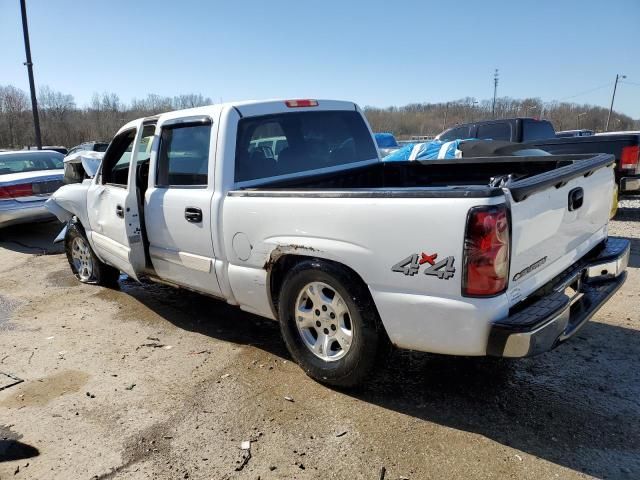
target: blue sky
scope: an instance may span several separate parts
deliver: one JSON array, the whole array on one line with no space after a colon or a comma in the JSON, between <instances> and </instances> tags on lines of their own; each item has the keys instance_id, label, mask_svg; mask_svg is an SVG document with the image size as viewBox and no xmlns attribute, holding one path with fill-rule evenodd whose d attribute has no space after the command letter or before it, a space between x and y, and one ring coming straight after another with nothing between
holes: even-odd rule
<instances>
[{"instance_id":1,"label":"blue sky","mask_svg":"<svg viewBox=\"0 0 640 480\"><path fill-rule=\"evenodd\" d=\"M73 95L79 105L87 104L93 92L114 91L125 102L153 93L170 96L181 93L199 92L218 101L280 97L345 98L363 105L387 106L452 100L468 96L482 99L491 98L493 68L500 68L499 96L540 97L546 101L557 99L608 106L616 72L629 77L618 89L615 109L640 119L640 0L436 1L369 1L365 3L343 0L151 1L27 0L36 82ZM18 0L0 0L0 83L28 89Z\"/></svg>"}]
</instances>

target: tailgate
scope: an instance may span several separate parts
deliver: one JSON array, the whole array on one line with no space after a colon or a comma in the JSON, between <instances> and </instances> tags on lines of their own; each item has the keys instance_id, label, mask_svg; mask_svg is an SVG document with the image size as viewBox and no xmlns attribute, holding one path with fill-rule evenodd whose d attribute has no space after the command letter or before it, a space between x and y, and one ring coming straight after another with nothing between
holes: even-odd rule
<instances>
[{"instance_id":1,"label":"tailgate","mask_svg":"<svg viewBox=\"0 0 640 480\"><path fill-rule=\"evenodd\" d=\"M614 191L613 155L599 155L530 178L512 183L505 194L510 203L512 232L512 247L509 288L508 293L511 305L521 300L578 260L605 238Z\"/></svg>"}]
</instances>

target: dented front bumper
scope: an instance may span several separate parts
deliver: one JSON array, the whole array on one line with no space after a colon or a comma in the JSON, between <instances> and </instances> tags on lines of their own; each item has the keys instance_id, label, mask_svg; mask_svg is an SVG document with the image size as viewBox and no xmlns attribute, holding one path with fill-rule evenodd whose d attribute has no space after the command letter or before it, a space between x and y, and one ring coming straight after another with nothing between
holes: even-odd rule
<instances>
[{"instance_id":1,"label":"dented front bumper","mask_svg":"<svg viewBox=\"0 0 640 480\"><path fill-rule=\"evenodd\" d=\"M630 240L619 238L609 238L605 246L599 253L585 257L554 279L529 300L513 308L508 317L492 324L487 347L487 355L507 357L527 357L548 351L573 336L624 283L630 254Z\"/></svg>"}]
</instances>

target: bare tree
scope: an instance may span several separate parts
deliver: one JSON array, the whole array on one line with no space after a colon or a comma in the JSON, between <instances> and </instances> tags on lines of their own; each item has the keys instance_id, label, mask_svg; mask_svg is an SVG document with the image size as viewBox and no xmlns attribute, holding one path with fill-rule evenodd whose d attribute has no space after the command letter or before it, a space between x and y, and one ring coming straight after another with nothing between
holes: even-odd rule
<instances>
[{"instance_id":1,"label":"bare tree","mask_svg":"<svg viewBox=\"0 0 640 480\"><path fill-rule=\"evenodd\" d=\"M144 99L133 99L130 105L123 103L117 94L110 92L94 93L89 104L78 108L72 95L56 91L44 85L39 91L39 100L43 130L44 143L73 146L87 140L109 140L120 127L128 121L176 109L191 108L213 103L211 98L195 93L182 94L171 97L150 93ZM385 108L365 107L365 113L374 131L390 131L401 139L416 135L434 135L440 132L444 124L446 128L462 123L491 119L491 100L479 100L469 96L455 101L435 103L414 103L400 107L394 106ZM496 117L501 118L523 116L540 117L550 120L557 129L587 128L598 131L603 130L608 109L596 106L557 102L544 102L538 98L515 99L504 97L496 100ZM30 102L25 92L11 85L0 86L0 148L19 148L32 142L32 130L30 126ZM640 120L636 120L615 111L610 122L616 130L640 129Z\"/></svg>"},{"instance_id":2,"label":"bare tree","mask_svg":"<svg viewBox=\"0 0 640 480\"><path fill-rule=\"evenodd\" d=\"M71 123L71 119L76 111L76 107L73 96L56 91L47 86L42 86L39 90L39 104L43 141L46 144L56 143L67 144L73 141L74 134Z\"/></svg>"},{"instance_id":3,"label":"bare tree","mask_svg":"<svg viewBox=\"0 0 640 480\"><path fill-rule=\"evenodd\" d=\"M12 148L18 147L28 141L28 137L25 130L26 124L26 115L29 110L29 101L25 92L13 86L10 85L5 87L0 87L0 110L7 129L6 139L7 145Z\"/></svg>"}]
</instances>

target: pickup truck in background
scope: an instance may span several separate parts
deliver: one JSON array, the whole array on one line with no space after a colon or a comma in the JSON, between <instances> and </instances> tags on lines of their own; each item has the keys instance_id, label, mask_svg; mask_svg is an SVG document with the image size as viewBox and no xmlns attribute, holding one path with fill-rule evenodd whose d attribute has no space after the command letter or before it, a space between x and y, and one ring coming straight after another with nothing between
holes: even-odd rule
<instances>
[{"instance_id":1,"label":"pickup truck in background","mask_svg":"<svg viewBox=\"0 0 640 480\"><path fill-rule=\"evenodd\" d=\"M621 195L628 194L640 194L640 132L612 132L593 135L562 138L557 138L553 125L548 120L539 120L532 118L511 118L483 121L457 125L440 133L436 138L443 141L473 138L499 140L526 143L554 154L608 153L614 155L616 160L615 178Z\"/></svg>"},{"instance_id":2,"label":"pickup truck in background","mask_svg":"<svg viewBox=\"0 0 640 480\"><path fill-rule=\"evenodd\" d=\"M575 130L556 131L556 137L559 138L579 137L586 136L590 136L595 134L594 130L584 129L573 129Z\"/></svg>"},{"instance_id":3,"label":"pickup truck in background","mask_svg":"<svg viewBox=\"0 0 640 480\"><path fill-rule=\"evenodd\" d=\"M604 154L475 158L381 163L371 130L357 104L321 99L228 103L166 113L129 122L115 135L94 178L60 188L46 204L65 223L64 241L69 265L80 282L114 286L121 270L134 279L146 279L201 292L280 323L282 335L292 356L311 377L331 385L352 386L362 382L391 346L452 355L524 357L547 351L571 337L625 281L629 250L628 240L608 238L607 228L613 185L613 156ZM276 157L266 155L260 140L271 142L285 140Z\"/></svg>"}]
</instances>

